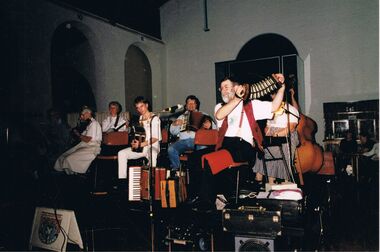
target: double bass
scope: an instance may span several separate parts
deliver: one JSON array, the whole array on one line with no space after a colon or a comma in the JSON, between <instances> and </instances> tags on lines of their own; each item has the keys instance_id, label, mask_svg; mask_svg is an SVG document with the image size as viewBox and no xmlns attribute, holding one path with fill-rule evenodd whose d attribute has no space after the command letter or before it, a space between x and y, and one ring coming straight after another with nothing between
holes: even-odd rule
<instances>
[{"instance_id":1,"label":"double bass","mask_svg":"<svg viewBox=\"0 0 380 252\"><path fill-rule=\"evenodd\" d=\"M316 173L320 170L323 164L323 150L321 146L316 143L315 138L315 134L317 131L317 125L315 121L300 112L300 117L299 122L297 127L297 131L299 138L300 143L295 152L294 164L296 168L297 172L299 176L299 183L304 186L303 173L312 172ZM290 79L290 84L291 104L299 110L299 106L295 99L294 95L294 91L292 85L294 80Z\"/></svg>"}]
</instances>

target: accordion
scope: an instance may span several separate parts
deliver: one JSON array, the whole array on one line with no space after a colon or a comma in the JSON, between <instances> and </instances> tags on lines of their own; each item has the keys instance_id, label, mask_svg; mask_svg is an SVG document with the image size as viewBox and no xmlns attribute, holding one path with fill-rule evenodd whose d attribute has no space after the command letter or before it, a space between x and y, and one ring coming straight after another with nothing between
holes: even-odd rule
<instances>
[{"instance_id":1,"label":"accordion","mask_svg":"<svg viewBox=\"0 0 380 252\"><path fill-rule=\"evenodd\" d=\"M245 83L241 85L244 87L244 93L238 96L244 100L249 100L258 99L266 95L274 92L278 90L282 85L282 84L277 81L273 76L269 76L264 79L256 83L251 84Z\"/></svg>"}]
</instances>

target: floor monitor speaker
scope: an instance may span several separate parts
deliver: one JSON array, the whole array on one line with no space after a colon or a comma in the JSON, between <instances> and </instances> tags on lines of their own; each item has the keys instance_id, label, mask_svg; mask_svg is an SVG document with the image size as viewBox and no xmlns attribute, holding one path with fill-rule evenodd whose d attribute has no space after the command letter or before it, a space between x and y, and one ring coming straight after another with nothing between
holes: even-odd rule
<instances>
[{"instance_id":1,"label":"floor monitor speaker","mask_svg":"<svg viewBox=\"0 0 380 252\"><path fill-rule=\"evenodd\" d=\"M245 236L237 236L239 235L235 236L235 252L246 251L274 251L274 240L269 237L265 237Z\"/></svg>"}]
</instances>

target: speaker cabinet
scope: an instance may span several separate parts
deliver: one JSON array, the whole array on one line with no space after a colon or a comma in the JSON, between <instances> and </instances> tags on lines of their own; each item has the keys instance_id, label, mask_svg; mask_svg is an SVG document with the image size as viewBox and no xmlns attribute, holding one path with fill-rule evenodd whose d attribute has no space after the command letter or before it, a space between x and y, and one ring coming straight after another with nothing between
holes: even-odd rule
<instances>
[{"instance_id":1,"label":"speaker cabinet","mask_svg":"<svg viewBox=\"0 0 380 252\"><path fill-rule=\"evenodd\" d=\"M264 237L244 236L235 236L235 252L246 251L274 251L274 239L272 239L268 237Z\"/></svg>"}]
</instances>

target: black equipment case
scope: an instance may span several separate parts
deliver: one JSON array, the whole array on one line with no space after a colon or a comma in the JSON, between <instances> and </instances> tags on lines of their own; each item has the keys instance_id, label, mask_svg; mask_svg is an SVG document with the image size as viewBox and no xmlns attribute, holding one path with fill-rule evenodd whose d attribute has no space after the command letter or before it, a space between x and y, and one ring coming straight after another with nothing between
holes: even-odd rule
<instances>
[{"instance_id":1,"label":"black equipment case","mask_svg":"<svg viewBox=\"0 0 380 252\"><path fill-rule=\"evenodd\" d=\"M281 208L273 209L269 209L259 206L241 206L235 209L223 209L222 214L222 220L223 230L228 232L232 232L242 234L251 234L260 236L275 237L281 235Z\"/></svg>"},{"instance_id":2,"label":"black equipment case","mask_svg":"<svg viewBox=\"0 0 380 252\"><path fill-rule=\"evenodd\" d=\"M281 235L304 236L304 213L303 200L289 200L267 199L252 199L248 198L240 201L239 205L227 205L223 211L222 218L222 222L224 231L246 234L253 234L263 236Z\"/></svg>"}]
</instances>

